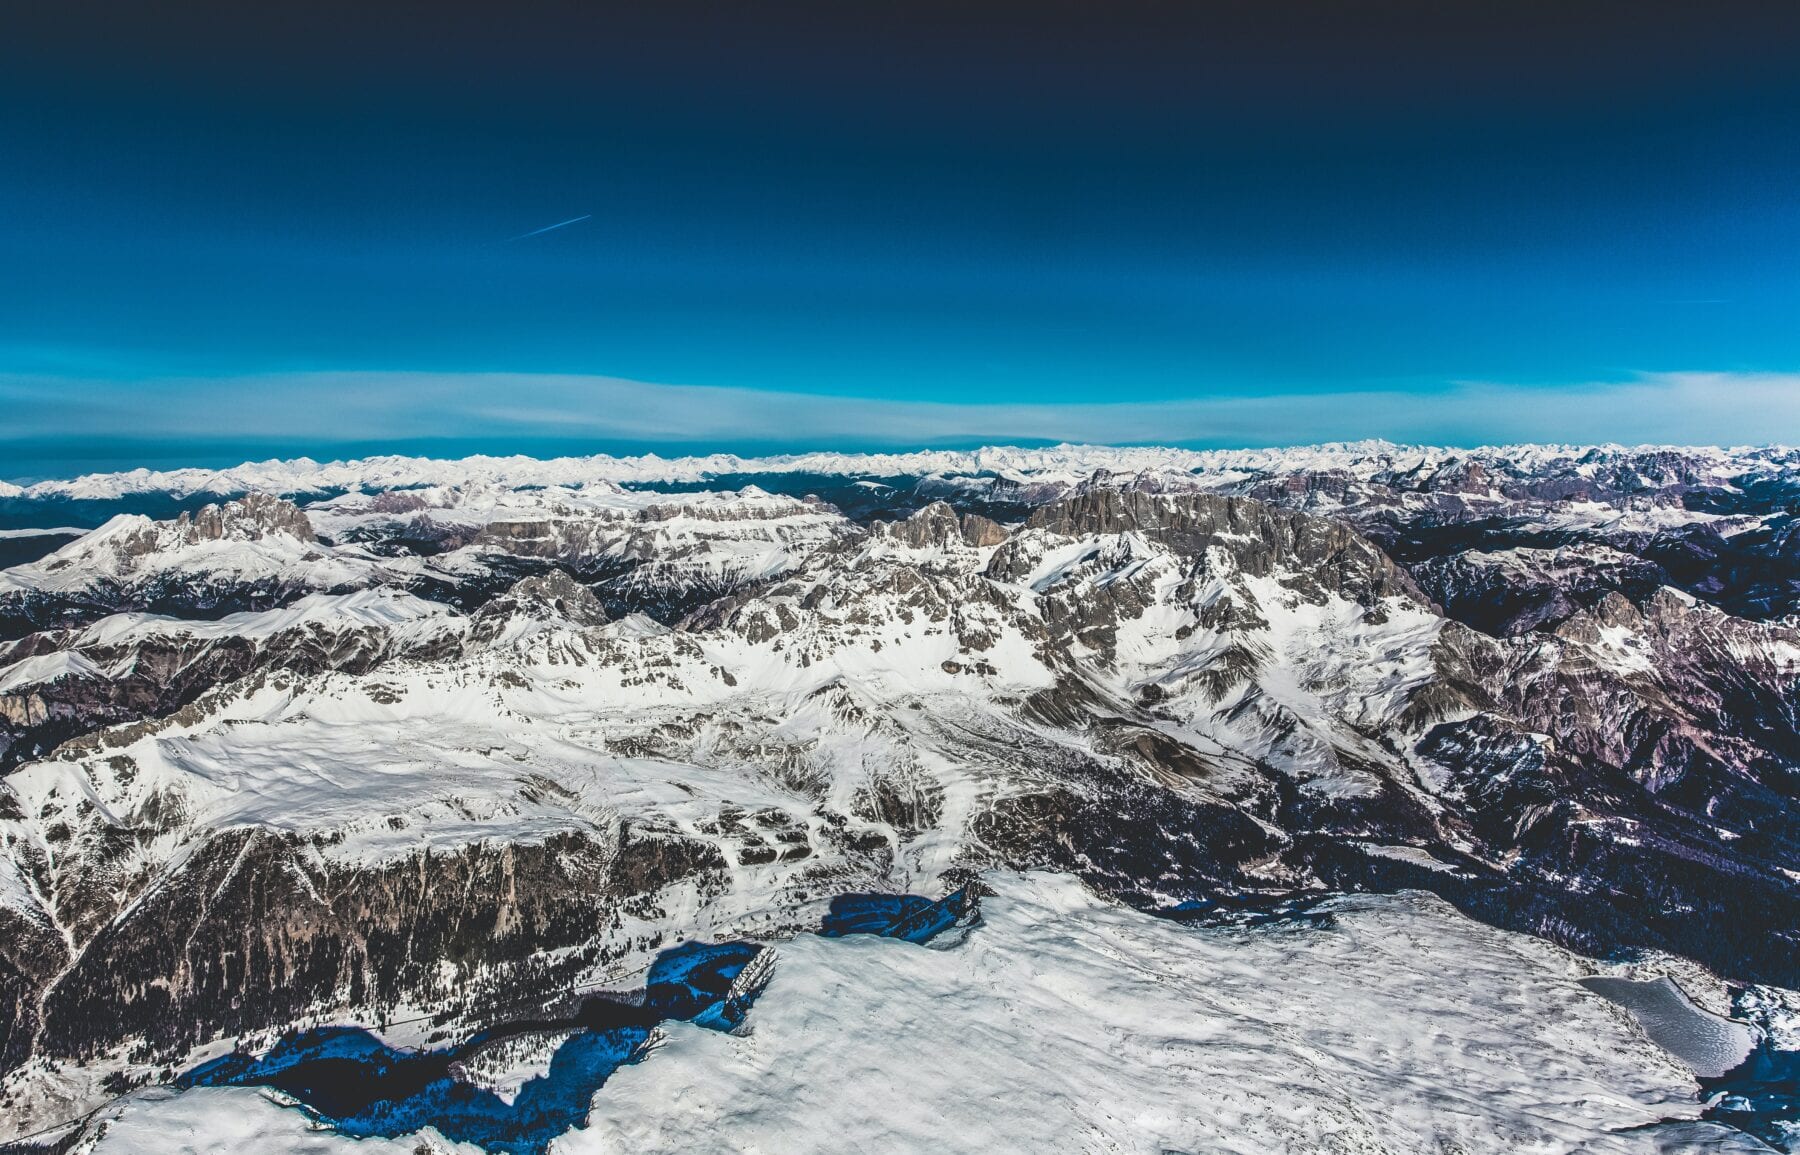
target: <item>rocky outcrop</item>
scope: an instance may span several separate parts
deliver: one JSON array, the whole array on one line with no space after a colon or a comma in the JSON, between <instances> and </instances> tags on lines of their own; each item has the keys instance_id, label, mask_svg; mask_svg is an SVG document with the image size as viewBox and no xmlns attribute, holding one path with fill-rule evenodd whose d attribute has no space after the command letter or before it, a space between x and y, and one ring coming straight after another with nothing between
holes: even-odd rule
<instances>
[{"instance_id":1,"label":"rocky outcrop","mask_svg":"<svg viewBox=\"0 0 1800 1155\"><path fill-rule=\"evenodd\" d=\"M534 624L553 624L575 629L588 629L602 625L608 620L605 608L591 590L561 570L554 570L546 574L522 578L504 594L483 605L473 616L471 639L479 643L490 643L523 626Z\"/></svg>"},{"instance_id":2,"label":"rocky outcrop","mask_svg":"<svg viewBox=\"0 0 1800 1155\"><path fill-rule=\"evenodd\" d=\"M254 494L161 522L133 514L121 515L34 563L0 572L0 640L17 639L38 630L88 623L113 613L138 611L202 619L275 608L314 592L342 592L384 584L424 583L432 577L416 569L408 576L388 569L373 553L327 546L317 540L308 516L287 500Z\"/></svg>"},{"instance_id":3,"label":"rocky outcrop","mask_svg":"<svg viewBox=\"0 0 1800 1155\"><path fill-rule=\"evenodd\" d=\"M876 535L916 550L972 548L987 548L1001 544L1008 537L1008 530L997 522L979 514L968 513L960 514L947 502L935 501L898 521L879 521L873 524Z\"/></svg>"},{"instance_id":4,"label":"rocky outcrop","mask_svg":"<svg viewBox=\"0 0 1800 1155\"><path fill-rule=\"evenodd\" d=\"M1414 581L1363 535L1342 523L1301 513L1287 512L1258 501L1205 494L1164 495L1132 490L1100 489L1045 506L1029 517L1023 528L1066 539L1100 535L1135 534L1183 558L1198 558L1214 547L1229 554L1238 573L1261 577L1281 569L1295 586L1316 593L1332 592L1365 604L1393 595L1423 600ZM987 572L998 579L1020 580L1037 564L1017 536L1018 549L1000 548Z\"/></svg>"},{"instance_id":5,"label":"rocky outcrop","mask_svg":"<svg viewBox=\"0 0 1800 1155\"><path fill-rule=\"evenodd\" d=\"M347 595L313 595L284 610L244 614L210 624L139 614L110 616L88 627L44 632L0 648L0 772L48 752L63 741L117 722L168 715L208 691L260 671L279 670L301 675L337 670L362 674L396 658L441 659L460 650L468 622L446 607L391 590L369 590Z\"/></svg>"},{"instance_id":6,"label":"rocky outcrop","mask_svg":"<svg viewBox=\"0 0 1800 1155\"><path fill-rule=\"evenodd\" d=\"M183 871L161 880L78 945L77 958L43 995L46 1052L76 1059L136 1041L152 1054L177 1054L201 1039L276 1028L310 1012L350 1004L380 1009L404 1001L463 1009L497 996L507 1005L547 997L566 977L621 946L612 938L621 905L725 866L715 849L703 843L636 837L626 830L557 834L540 843L482 844L374 864L336 860L327 843L258 829L221 832L193 850Z\"/></svg>"},{"instance_id":7,"label":"rocky outcrop","mask_svg":"<svg viewBox=\"0 0 1800 1155\"><path fill-rule=\"evenodd\" d=\"M490 522L474 539L474 549L555 562L593 585L607 611L618 617L639 611L667 622L724 595L793 570L807 553L842 537L851 527L833 508L819 503L749 491L732 500L659 501L632 508L580 509L552 506L542 518Z\"/></svg>"},{"instance_id":8,"label":"rocky outcrop","mask_svg":"<svg viewBox=\"0 0 1800 1155\"><path fill-rule=\"evenodd\" d=\"M58 930L39 908L10 906L0 907L0 1070L12 1070L39 1051L39 1035L45 1025L40 998L48 985L68 964L67 946Z\"/></svg>"},{"instance_id":9,"label":"rocky outcrop","mask_svg":"<svg viewBox=\"0 0 1800 1155\"><path fill-rule=\"evenodd\" d=\"M165 542L158 542L160 547L191 545L208 541L237 540L259 540L272 535L283 534L304 543L316 542L317 536L307 515L291 502L275 496L253 493L230 502L207 506L192 514L184 512L179 515Z\"/></svg>"},{"instance_id":10,"label":"rocky outcrop","mask_svg":"<svg viewBox=\"0 0 1800 1155\"><path fill-rule=\"evenodd\" d=\"M1414 566L1411 572L1424 590L1450 617L1488 633L1507 637L1557 625L1615 592L1631 600L1647 598L1668 581L1668 577L1657 564L1605 546L1579 544L1551 549L1524 547L1492 553L1472 551L1428 559Z\"/></svg>"}]
</instances>

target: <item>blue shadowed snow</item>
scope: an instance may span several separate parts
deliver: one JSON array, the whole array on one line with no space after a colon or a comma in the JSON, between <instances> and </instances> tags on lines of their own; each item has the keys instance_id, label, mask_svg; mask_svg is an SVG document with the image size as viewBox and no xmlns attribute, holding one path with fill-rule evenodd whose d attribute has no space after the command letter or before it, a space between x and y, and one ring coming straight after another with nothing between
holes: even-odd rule
<instances>
[{"instance_id":1,"label":"blue shadowed snow","mask_svg":"<svg viewBox=\"0 0 1800 1155\"><path fill-rule=\"evenodd\" d=\"M593 1096L619 1066L638 1059L655 1023L676 1018L714 1029L730 1029L743 1021L755 991L733 991L733 983L762 949L752 943L688 943L661 953L649 969L642 1005L590 997L573 1019L523 1022L486 1029L455 1048L420 1051L395 1050L365 1029L339 1026L316 1029L285 1037L261 1058L236 1053L199 1065L177 1079L177 1086L268 1086L290 1094L332 1129L354 1137L398 1137L431 1126L453 1141L472 1143L496 1155L542 1155L554 1138L586 1122ZM574 1029L554 1052L548 1071L525 1082L510 1104L490 1090L462 1080L455 1065L494 1041L521 1034Z\"/></svg>"},{"instance_id":2,"label":"blue shadowed snow","mask_svg":"<svg viewBox=\"0 0 1800 1155\"><path fill-rule=\"evenodd\" d=\"M743 968L762 948L746 943L711 944L692 942L663 951L651 966L646 976L645 1005L667 1018L690 1020L709 1026L720 1026L715 1022L703 1022L703 1017L716 1012L723 1014L728 1011L726 995ZM723 1023L722 1030L736 1025L735 1021Z\"/></svg>"},{"instance_id":3,"label":"blue shadowed snow","mask_svg":"<svg viewBox=\"0 0 1800 1155\"><path fill-rule=\"evenodd\" d=\"M284 1037L263 1057L234 1053L197 1066L177 1079L177 1086L268 1086L292 1095L317 1119L347 1136L393 1138L433 1126L451 1141L472 1143L495 1155L542 1155L555 1138L586 1122L594 1095L619 1066L639 1059L656 1023L677 1019L720 1031L741 1025L757 992L755 980L734 989L763 948L748 942L690 942L662 951L647 970L641 1003L603 994L589 997L571 1018L518 1021L484 1029L455 1047L411 1052L393 1048L365 1029L343 1026L323 1027ZM818 933L829 938L864 933L922 944L967 918L975 902L965 887L935 902L917 895L845 895L834 899ZM556 1047L548 1071L525 1082L510 1104L490 1090L464 1080L459 1064L494 1042L526 1034L573 1031Z\"/></svg>"},{"instance_id":4,"label":"blue shadowed snow","mask_svg":"<svg viewBox=\"0 0 1800 1155\"><path fill-rule=\"evenodd\" d=\"M896 938L915 943L923 943L955 925L972 909L972 900L966 887L934 902L921 896L908 894L845 894L833 899L818 933L826 938L863 934Z\"/></svg>"},{"instance_id":5,"label":"blue shadowed snow","mask_svg":"<svg viewBox=\"0 0 1800 1155\"><path fill-rule=\"evenodd\" d=\"M1615 976L1594 976L1580 980L1582 985L1631 1011L1651 1040L1686 1064L1697 1075L1701 1101L1709 1104L1700 1117L1750 1134L1778 1152L1800 1152L1800 1051L1781 1049L1777 1040L1788 1032L1772 1030L1769 1018L1773 1008L1747 990L1738 990L1731 1019L1716 1017L1694 1005L1680 987L1667 977L1641 981ZM1686 1120L1669 1120L1678 1127Z\"/></svg>"},{"instance_id":6,"label":"blue shadowed snow","mask_svg":"<svg viewBox=\"0 0 1800 1155\"><path fill-rule=\"evenodd\" d=\"M1702 1099L1723 1096L1703 1113L1703 1117L1737 1128L1784 1152L1800 1151L1800 1052L1779 1050L1765 1038L1739 1066L1717 1078L1700 1078Z\"/></svg>"},{"instance_id":7,"label":"blue shadowed snow","mask_svg":"<svg viewBox=\"0 0 1800 1155\"><path fill-rule=\"evenodd\" d=\"M1154 916L1193 925L1253 927L1288 923L1318 925L1330 925L1333 920L1330 911L1314 910L1327 896L1313 895L1282 897L1263 895L1221 895L1185 900L1170 906L1145 905L1139 908Z\"/></svg>"}]
</instances>

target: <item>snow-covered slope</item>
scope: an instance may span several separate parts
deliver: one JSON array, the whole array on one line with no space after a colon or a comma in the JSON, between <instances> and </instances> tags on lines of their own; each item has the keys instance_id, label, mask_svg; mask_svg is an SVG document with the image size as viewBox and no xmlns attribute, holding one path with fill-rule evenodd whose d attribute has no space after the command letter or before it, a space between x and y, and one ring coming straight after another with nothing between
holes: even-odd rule
<instances>
[{"instance_id":1,"label":"snow-covered slope","mask_svg":"<svg viewBox=\"0 0 1800 1155\"><path fill-rule=\"evenodd\" d=\"M1065 877L994 875L980 924L940 950L873 938L832 940L803 935L777 944L774 977L737 1036L676 1023L640 1062L621 1068L599 1094L589 1125L552 1143L553 1155L613 1152L1059 1151L1272 1153L1457 1151L1466 1153L1752 1151L1752 1143L1714 1124L1651 1125L1694 1113L1692 1076L1647 1040L1624 1012L1578 984L1591 966L1549 945L1479 926L1427 896L1367 897L1331 902L1329 925L1238 930L1186 928L1108 905ZM303 1117L249 1090L146 1092L106 1111L95 1155L214 1150L221 1141L270 1153L391 1149L308 1132ZM465 1150L425 1132L417 1150Z\"/></svg>"},{"instance_id":2,"label":"snow-covered slope","mask_svg":"<svg viewBox=\"0 0 1800 1155\"><path fill-rule=\"evenodd\" d=\"M366 671L395 656L427 657L451 652L461 645L469 623L452 608L384 585L345 594L310 594L283 608L230 614L216 620L194 620L144 613L115 614L89 625L44 631L0 647L0 768L8 768L100 725L170 712L210 689L263 669L305 672L328 669Z\"/></svg>"},{"instance_id":3,"label":"snow-covered slope","mask_svg":"<svg viewBox=\"0 0 1800 1155\"><path fill-rule=\"evenodd\" d=\"M89 619L106 610L174 610L188 616L273 607L312 591L342 591L382 584L418 583L431 577L452 584L456 577L411 560L389 561L361 548L334 548L319 542L307 516L290 502L253 493L170 521L157 522L141 515L122 514L36 562L0 571L0 637L71 620Z\"/></svg>"},{"instance_id":4,"label":"snow-covered slope","mask_svg":"<svg viewBox=\"0 0 1800 1155\"><path fill-rule=\"evenodd\" d=\"M1691 1109L1691 1078L1609 1005L1575 985L1584 967L1557 948L1479 926L1424 895L1334 901L1330 928L1186 929L1099 902L1070 879L995 876L981 925L953 948L924 951L885 941L800 939L781 946L775 979L754 1010L754 1031L725 1040L680 1024L644 1063L621 1070L600 1099L591 1126L558 1146L570 1155L627 1149L689 1152L862 1150L1216 1152L1222 1153L1659 1151L1670 1137L1632 1129Z\"/></svg>"},{"instance_id":5,"label":"snow-covered slope","mask_svg":"<svg viewBox=\"0 0 1800 1155\"><path fill-rule=\"evenodd\" d=\"M1800 637L1778 609L1800 584L1783 506L1791 465L1784 451L1493 450L1461 455L1373 445L1239 455L1068 449L941 458L946 472L906 475L933 460L791 459L762 476L795 488L652 493L596 475L605 462L362 463L306 508L258 496L171 521L122 520L3 580L86 611L0 650L0 700L30 755L0 790L0 1001L6 1088L41 1120L71 1058L135 1078L301 1021L435 1018L444 1031L478 1030L499 998L543 1001L643 962L674 937L783 937L814 924L822 902L852 890L937 894L986 875L1036 869L1081 883L1022 882L998 910L1053 907L1157 961L1144 978L1203 998L1157 936L1203 933L1123 913L1127 907L1206 925L1249 923L1350 890L1435 892L1470 918L1591 952L1665 951L1739 981L1796 985L1800 922ZM1379 1099L1375 1051L1294 1041L1305 1076L1269 1101L1399 1151L1430 1140L1418 1109ZM1516 1133L1549 1150L1642 1111L1593 1114L1594 1084L1544 1071L1547 1083L1485 1093L1495 1112L1444 1133L1470 1151ZM1206 1148L1227 1130L1304 1150L1222 1099L1201 1112L1067 1117L1055 1135ZM1085 997L1017 1004L1065 1021L1064 1046L1129 1035L1133 1021L1094 1014ZM1511 940L1410 899L1402 922L1474 952ZM1501 1079L1482 1052L1389 1049L1397 1070L1453 1061L1474 1086ZM1006 938L999 955L1038 951L1093 981L1067 943ZM1308 1039L1302 1023L1242 994L1273 1039ZM811 491L825 469L874 473L835 491L867 524ZM1122 1105L1169 1091L1162 1072L1118 1078ZM1401 991L1440 965L1380 955ZM1305 922L1288 925L1304 964L1320 957ZM88 1107L101 1093L75 1077L62 1105ZM204 596L144 612L165 587ZM1461 1120L1466 1103L1438 1085L1431 1100ZM234 614L222 588L268 598ZM1577 1013L1548 995L1526 1018ZM1479 967L1467 984L1511 1008ZM1124 978L1120 998L1163 1005ZM795 1080L829 1083L798 1059Z\"/></svg>"}]
</instances>

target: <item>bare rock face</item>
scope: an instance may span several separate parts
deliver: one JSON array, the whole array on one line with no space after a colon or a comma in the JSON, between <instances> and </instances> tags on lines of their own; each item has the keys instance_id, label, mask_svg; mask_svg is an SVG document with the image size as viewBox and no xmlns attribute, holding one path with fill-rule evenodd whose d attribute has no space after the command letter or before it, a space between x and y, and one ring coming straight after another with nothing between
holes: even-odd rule
<instances>
[{"instance_id":1,"label":"bare rock face","mask_svg":"<svg viewBox=\"0 0 1800 1155\"><path fill-rule=\"evenodd\" d=\"M219 505L210 505L191 515L184 512L176 520L171 536L178 545L191 545L202 541L245 540L253 541L281 533L303 543L316 542L317 536L307 515L290 501L264 494L253 493Z\"/></svg>"},{"instance_id":2,"label":"bare rock face","mask_svg":"<svg viewBox=\"0 0 1800 1155\"><path fill-rule=\"evenodd\" d=\"M364 674L396 658L441 659L461 650L468 622L453 610L394 590L374 590L345 595L315 595L284 611L245 615L215 623L192 623L144 614L114 615L89 627L41 632L9 645L0 643L0 772L46 754L63 742L115 723L167 715L211 690L260 672L277 670L303 675L335 670Z\"/></svg>"},{"instance_id":3,"label":"bare rock face","mask_svg":"<svg viewBox=\"0 0 1800 1155\"><path fill-rule=\"evenodd\" d=\"M689 500L660 499L632 508L590 508L552 501L533 519L491 521L474 537L474 549L556 563L590 583L612 617L640 611L669 622L713 600L795 569L807 554L852 532L849 523L833 508L820 502L773 496L751 488L733 497L700 494Z\"/></svg>"},{"instance_id":4,"label":"bare rock face","mask_svg":"<svg viewBox=\"0 0 1800 1155\"><path fill-rule=\"evenodd\" d=\"M877 523L876 533L914 549L942 548L965 543L961 522L956 512L947 502L933 502L901 521Z\"/></svg>"},{"instance_id":5,"label":"bare rock face","mask_svg":"<svg viewBox=\"0 0 1800 1155\"><path fill-rule=\"evenodd\" d=\"M1134 533L1183 557L1198 557L1211 547L1228 551L1238 571L1253 576L1266 576L1280 565L1321 591L1328 590L1363 603L1389 596L1422 597L1415 582L1360 533L1338 522L1299 513L1286 512L1257 501L1195 493L1168 496L1140 491L1098 489L1041 508L1028 519L1023 528L1065 538ZM1033 560L1003 546L990 567L993 576L1015 580L1028 572Z\"/></svg>"},{"instance_id":6,"label":"bare rock face","mask_svg":"<svg viewBox=\"0 0 1800 1155\"><path fill-rule=\"evenodd\" d=\"M961 519L962 536L966 543L977 548L987 548L999 545L1005 541L1008 535L1008 529L995 521L979 514L965 514Z\"/></svg>"},{"instance_id":7,"label":"bare rock face","mask_svg":"<svg viewBox=\"0 0 1800 1155\"><path fill-rule=\"evenodd\" d=\"M117 556L126 564L149 555L212 542L235 541L252 542L279 535L310 545L318 539L306 514L288 500L263 494L248 494L241 498L221 504L208 505L193 513L183 511L170 523L145 522L118 536L112 544ZM58 559L53 559L47 568L57 568Z\"/></svg>"},{"instance_id":8,"label":"bare rock face","mask_svg":"<svg viewBox=\"0 0 1800 1155\"><path fill-rule=\"evenodd\" d=\"M619 829L559 835L530 845L474 845L446 854L423 854L374 866L335 862L328 850L295 836L247 830L220 833L193 851L190 866L144 893L123 917L100 926L78 945L78 957L43 995L45 1027L62 1055L91 1055L133 1038L158 1051L177 1051L205 1038L261 1028L344 1002L378 1007L421 996L449 1002L499 994L522 985L541 990L599 958L621 905L725 864L708 844L637 838ZM573 952L546 964L544 952Z\"/></svg>"},{"instance_id":9,"label":"bare rock face","mask_svg":"<svg viewBox=\"0 0 1800 1155\"><path fill-rule=\"evenodd\" d=\"M36 630L88 622L111 613L134 610L203 617L275 607L314 591L351 589L383 584L376 560L355 552L340 552L319 542L307 515L287 500L262 494L252 494L162 522L138 515L121 515L36 562L0 572L0 640L20 637Z\"/></svg>"},{"instance_id":10,"label":"bare rock face","mask_svg":"<svg viewBox=\"0 0 1800 1155\"><path fill-rule=\"evenodd\" d=\"M1507 922L1600 952L1623 938L1704 959L1714 966L1783 983L1795 977L1787 944L1800 916L1800 900L1790 879L1800 859L1790 848L1800 827L1791 784L1800 738L1791 704L1800 693L1800 646L1791 630L1737 619L1665 588L1636 605L1615 591L1565 620L1550 634L1499 642L1471 630L1445 630L1435 653L1440 679L1425 692L1442 698L1452 719L1430 729L1414 749L1424 764L1449 777L1440 787L1526 892ZM1749 925L1786 928L1767 935L1743 932ZM1476 905L1490 918L1499 908Z\"/></svg>"},{"instance_id":11,"label":"bare rock face","mask_svg":"<svg viewBox=\"0 0 1800 1155\"><path fill-rule=\"evenodd\" d=\"M1657 564L1608 547L1588 543L1553 549L1524 547L1492 553L1470 552L1428 559L1411 570L1427 594L1450 616L1491 634L1511 636L1556 626L1585 609L1595 607L1611 595L1642 600L1667 583L1665 574Z\"/></svg>"},{"instance_id":12,"label":"bare rock face","mask_svg":"<svg viewBox=\"0 0 1800 1155\"><path fill-rule=\"evenodd\" d=\"M520 617L539 621L564 623L574 628L585 629L603 625L608 619L605 609L591 590L561 570L553 570L546 574L527 577L514 584L505 594L487 603L475 615L477 638L492 635L499 623L509 618Z\"/></svg>"}]
</instances>

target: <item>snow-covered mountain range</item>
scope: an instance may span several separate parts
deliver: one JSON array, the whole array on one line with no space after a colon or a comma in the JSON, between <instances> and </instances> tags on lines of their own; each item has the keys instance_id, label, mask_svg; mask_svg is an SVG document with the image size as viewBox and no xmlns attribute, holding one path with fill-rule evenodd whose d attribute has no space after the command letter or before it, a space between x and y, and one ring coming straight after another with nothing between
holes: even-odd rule
<instances>
[{"instance_id":1,"label":"snow-covered mountain range","mask_svg":"<svg viewBox=\"0 0 1800 1155\"><path fill-rule=\"evenodd\" d=\"M859 456L308 461L98 476L0 491L6 528L93 526L0 574L0 1112L20 1135L106 1105L98 1120L50 1136L107 1151L256 1094L243 1089L157 1090L194 1062L319 1022L377 1027L397 1047L465 1035L627 974L676 942L750 940L774 950L769 1038L746 1049L657 1027L666 1046L601 1089L591 1128L504 1150L586 1150L651 1136L656 1150L924 1141L922 1115L839 1101L811 1133L793 1102L826 1092L837 1059L882 1072L881 1050L849 1046L842 990L812 1005L810 984L841 964L899 1021L928 1017L947 1072L980 1073L984 1045L1016 1064L1026 1044L988 1003L1023 988L1116 1105L1055 1113L1072 1089L1012 1095L1016 1129L946 1121L949 1149L1012 1132L1021 1146L1140 1150L1746 1150L1791 1143L1793 1097L1745 1110L1698 1101L1703 1065L1664 1056L1629 1013L1574 981L1584 975L1675 976L1694 1016L1735 1012L1748 1051L1783 1064L1800 963L1800 460L1795 450L1519 446L1461 451L1365 444L1243 452L1067 447ZM990 916L961 932L961 963L829 953L921 949L906 943L790 943L842 894L940 895L964 886L991 892ZM1355 1034L1350 1007L1396 1004L1467 998L1440 1055ZM521 1087L548 1059L496 1076L494 1053L442 1076ZM1177 1030L1157 983L1221 1001ZM1371 958L1332 944L1344 927L1412 942ZM681 1084L691 1118L659 1100L658 1068ZM1460 1072L1454 1107L1428 1086L1446 1061ZM1337 975L1346 1000L1319 1011L1315 986ZM254 1115L277 1144L294 1111ZM1225 1041L1231 1014L1269 1036ZM1389 1060L1414 1073L1383 1082L1366 1069ZM1227 1096L1215 1084L1241 1059L1244 1084ZM925 1004L906 983L964 994Z\"/></svg>"}]
</instances>

